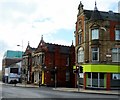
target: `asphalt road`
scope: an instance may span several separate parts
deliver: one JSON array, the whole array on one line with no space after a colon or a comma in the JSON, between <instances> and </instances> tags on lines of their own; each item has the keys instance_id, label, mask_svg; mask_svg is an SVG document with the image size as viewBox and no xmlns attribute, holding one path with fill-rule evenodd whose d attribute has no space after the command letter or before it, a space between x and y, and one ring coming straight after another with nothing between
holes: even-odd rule
<instances>
[{"instance_id":1,"label":"asphalt road","mask_svg":"<svg viewBox=\"0 0 120 100\"><path fill-rule=\"evenodd\" d=\"M46 98L51 100L57 98L67 100L65 99L69 99L71 98L72 100L77 99L87 99L91 100L95 99L96 100L96 99L103 100L103 99L108 100L106 99L111 100L109 99L114 100L120 100L117 95L112 95L92 94L80 93L66 92L60 91L56 91L49 87L32 88L18 87L17 87L11 86L3 84L3 85L0 86L3 89L0 89L0 91L2 98L7 98L2 100L13 100L14 97L14 100L17 100L17 98L21 100L20 98L27 99L27 98L33 100L34 97L34 99L37 98L35 99L40 98L38 99L42 98Z\"/></svg>"}]
</instances>

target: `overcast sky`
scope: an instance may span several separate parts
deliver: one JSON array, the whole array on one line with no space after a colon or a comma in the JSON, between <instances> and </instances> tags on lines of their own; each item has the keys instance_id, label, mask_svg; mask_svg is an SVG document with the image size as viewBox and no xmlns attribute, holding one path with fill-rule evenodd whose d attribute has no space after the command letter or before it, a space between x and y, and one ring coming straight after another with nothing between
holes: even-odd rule
<instances>
[{"instance_id":1,"label":"overcast sky","mask_svg":"<svg viewBox=\"0 0 120 100\"><path fill-rule=\"evenodd\" d=\"M78 6L80 2L80 0L0 0L0 70L2 65L2 63L1 65L3 55L6 50L22 50L22 47L17 47L18 44L22 46L23 43L23 49L24 51L26 47L29 40L31 46L33 47L37 47L41 38L42 34L45 42L60 44L65 45L71 45L72 41L74 38L75 24L77 17L78 10ZM120 0L96 0L97 4L98 10L103 11L107 11L111 10L115 12L118 12L118 1ZM95 4L95 0L81 0L84 6L84 9L93 10Z\"/></svg>"}]
</instances>

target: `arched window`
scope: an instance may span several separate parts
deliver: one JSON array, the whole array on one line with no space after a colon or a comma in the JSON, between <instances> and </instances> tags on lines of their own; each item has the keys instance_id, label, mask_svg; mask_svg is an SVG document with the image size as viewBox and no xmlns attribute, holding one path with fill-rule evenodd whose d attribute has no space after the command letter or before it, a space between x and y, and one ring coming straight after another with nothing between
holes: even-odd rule
<instances>
[{"instance_id":1,"label":"arched window","mask_svg":"<svg viewBox=\"0 0 120 100\"><path fill-rule=\"evenodd\" d=\"M78 55L78 63L84 62L84 52L83 47L80 47L78 50L77 57Z\"/></svg>"},{"instance_id":2,"label":"arched window","mask_svg":"<svg viewBox=\"0 0 120 100\"><path fill-rule=\"evenodd\" d=\"M92 40L99 39L99 30L100 29L96 28L91 30L92 32Z\"/></svg>"}]
</instances>

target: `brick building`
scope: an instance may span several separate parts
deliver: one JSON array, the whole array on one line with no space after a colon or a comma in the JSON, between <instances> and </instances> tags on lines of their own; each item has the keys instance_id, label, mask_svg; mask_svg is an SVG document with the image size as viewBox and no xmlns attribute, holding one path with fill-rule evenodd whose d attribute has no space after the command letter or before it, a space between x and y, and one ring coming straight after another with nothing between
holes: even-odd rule
<instances>
[{"instance_id":1,"label":"brick building","mask_svg":"<svg viewBox=\"0 0 120 100\"><path fill-rule=\"evenodd\" d=\"M22 60L22 56L23 52L21 51L19 51L7 50L4 55L2 61L2 81L5 82L5 68L7 68L14 64L15 64L21 61Z\"/></svg>"},{"instance_id":2,"label":"brick building","mask_svg":"<svg viewBox=\"0 0 120 100\"><path fill-rule=\"evenodd\" d=\"M87 10L83 9L83 5L80 1L80 3L78 7L78 12L76 24L75 37L75 41L76 43L75 48L76 62L76 66L80 67L81 65L83 69L83 76L81 73L80 79L80 83L83 84L84 88L90 87L91 88L105 88L109 90L111 88L120 87L120 84L117 83L120 81L120 36L120 15L119 13L115 13L111 11L107 12L103 11L99 11L95 2L95 6L94 10Z\"/></svg>"},{"instance_id":3,"label":"brick building","mask_svg":"<svg viewBox=\"0 0 120 100\"><path fill-rule=\"evenodd\" d=\"M31 62L29 63L31 67L30 66L31 71L27 71L31 73L29 76L29 79L30 77L32 83L37 84L45 85L50 86L63 86L74 87L75 81L74 82L75 77L73 73L73 68L72 70L74 63L75 65L75 46L74 48L73 44L70 46L65 46L56 44L48 43L44 42L43 37L42 35L40 42L38 46L35 50L30 53L31 54L31 58L32 64ZM28 52L27 50L26 52Z\"/></svg>"}]
</instances>

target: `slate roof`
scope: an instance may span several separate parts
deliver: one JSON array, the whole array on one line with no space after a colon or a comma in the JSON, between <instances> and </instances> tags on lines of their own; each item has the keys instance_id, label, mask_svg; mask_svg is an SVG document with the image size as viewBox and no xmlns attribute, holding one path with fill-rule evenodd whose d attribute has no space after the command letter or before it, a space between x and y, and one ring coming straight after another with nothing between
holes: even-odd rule
<instances>
[{"instance_id":1,"label":"slate roof","mask_svg":"<svg viewBox=\"0 0 120 100\"><path fill-rule=\"evenodd\" d=\"M111 11L106 12L104 11L99 11L99 13L102 19L105 20L116 21L120 21L120 13L116 13ZM94 16L91 15L94 13L94 10L84 10L84 14L85 14L88 20L90 20L91 16L94 17ZM98 14L95 15L98 16ZM96 19L97 18L95 18L95 19ZM99 19L99 18L98 17L98 19Z\"/></svg>"},{"instance_id":2,"label":"slate roof","mask_svg":"<svg viewBox=\"0 0 120 100\"><path fill-rule=\"evenodd\" d=\"M55 49L58 45L58 47L60 51L58 52L68 54L70 51L70 46L61 45L57 44L48 43L44 42L43 38L43 34L41 38L41 39L37 48L36 48L34 53L37 53L41 51L46 51L46 50L50 52L55 52Z\"/></svg>"},{"instance_id":3,"label":"slate roof","mask_svg":"<svg viewBox=\"0 0 120 100\"><path fill-rule=\"evenodd\" d=\"M48 51L53 52L55 51L55 46L59 46L60 52L61 53L63 53L68 54L70 50L70 47L69 46L59 45L58 44L46 43L46 44Z\"/></svg>"},{"instance_id":4,"label":"slate roof","mask_svg":"<svg viewBox=\"0 0 120 100\"><path fill-rule=\"evenodd\" d=\"M92 21L103 20L103 19L100 13L97 8L96 3L95 1L95 7L93 12L92 12L90 20Z\"/></svg>"}]
</instances>

